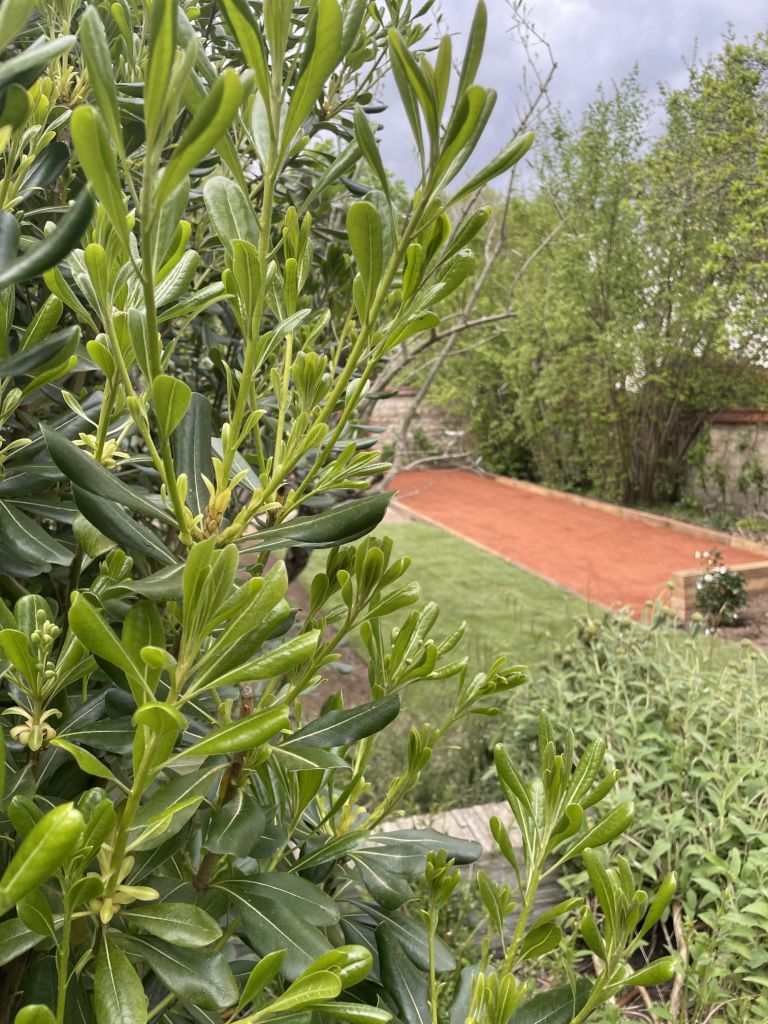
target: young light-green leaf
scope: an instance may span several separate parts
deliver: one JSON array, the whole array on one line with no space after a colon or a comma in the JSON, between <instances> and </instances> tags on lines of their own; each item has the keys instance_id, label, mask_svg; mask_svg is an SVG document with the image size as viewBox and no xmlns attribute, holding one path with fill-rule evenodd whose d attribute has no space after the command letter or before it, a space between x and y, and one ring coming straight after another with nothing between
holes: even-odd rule
<instances>
[{"instance_id":1,"label":"young light-green leaf","mask_svg":"<svg viewBox=\"0 0 768 1024\"><path fill-rule=\"evenodd\" d=\"M264 743L277 733L287 728L289 719L287 706L280 706L263 712L245 717L210 734L201 740L177 754L175 758L201 757L249 750Z\"/></svg>"},{"instance_id":2,"label":"young light-green leaf","mask_svg":"<svg viewBox=\"0 0 768 1024\"><path fill-rule=\"evenodd\" d=\"M72 138L79 161L94 192L104 208L109 220L127 251L129 234L127 226L125 205L114 152L110 144L109 135L100 114L96 108L91 106L79 106L74 112L70 121Z\"/></svg>"},{"instance_id":3,"label":"young light-green leaf","mask_svg":"<svg viewBox=\"0 0 768 1024\"><path fill-rule=\"evenodd\" d=\"M363 200L351 204L347 214L347 229L350 245L362 278L366 299L367 312L369 311L381 278L383 262L382 227L378 211L372 203Z\"/></svg>"},{"instance_id":4,"label":"young light-green leaf","mask_svg":"<svg viewBox=\"0 0 768 1024\"><path fill-rule=\"evenodd\" d=\"M220 938L222 934L221 929L214 919L202 909L193 905L184 903L161 903L144 906L136 906L124 912L125 919L143 931L173 944L186 948L197 948L209 946Z\"/></svg>"},{"instance_id":5,"label":"young light-green leaf","mask_svg":"<svg viewBox=\"0 0 768 1024\"><path fill-rule=\"evenodd\" d=\"M307 37L311 40L312 49L306 60L292 96L283 131L283 147L289 146L318 99L325 83L341 57L341 43L343 27L342 13L337 0L317 0L314 6L315 32Z\"/></svg>"},{"instance_id":6,"label":"young light-green leaf","mask_svg":"<svg viewBox=\"0 0 768 1024\"><path fill-rule=\"evenodd\" d=\"M183 134L164 172L155 196L156 211L190 171L214 148L219 139L230 126L237 112L242 96L242 88L238 74L230 67L216 82L208 95L196 112Z\"/></svg>"},{"instance_id":7,"label":"young light-green leaf","mask_svg":"<svg viewBox=\"0 0 768 1024\"><path fill-rule=\"evenodd\" d=\"M152 398L155 411L161 433L164 438L169 438L184 416L190 403L191 397L191 389L183 380L162 374L154 379L152 386Z\"/></svg>"},{"instance_id":8,"label":"young light-green leaf","mask_svg":"<svg viewBox=\"0 0 768 1024\"><path fill-rule=\"evenodd\" d=\"M87 6L84 11L80 20L78 35L88 72L88 79L100 112L106 124L113 142L120 151L123 145L121 124L113 66L106 34L98 9L94 6Z\"/></svg>"}]
</instances>

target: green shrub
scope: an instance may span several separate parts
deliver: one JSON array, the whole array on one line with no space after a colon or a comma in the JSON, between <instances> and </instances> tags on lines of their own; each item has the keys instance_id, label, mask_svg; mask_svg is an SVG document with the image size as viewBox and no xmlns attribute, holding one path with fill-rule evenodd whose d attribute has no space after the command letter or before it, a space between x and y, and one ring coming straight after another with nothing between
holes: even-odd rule
<instances>
[{"instance_id":1,"label":"green shrub","mask_svg":"<svg viewBox=\"0 0 768 1024\"><path fill-rule=\"evenodd\" d=\"M768 952L756 937L764 935L768 924L768 811L764 780L768 743L768 712L765 699L768 670L767 657L747 644L726 660L723 645L671 631L663 614L647 628L611 618L582 621L573 640L556 651L551 667L538 682L539 700L524 708L514 701L513 726L503 733L513 755L525 760L535 742L537 703L557 719L569 721L580 736L610 735L610 760L628 771L628 784L637 813L632 845L627 852L647 886L653 886L675 865L679 872L679 888L671 912L654 941L655 948L678 948L687 967L674 984L671 1020L699 1024L712 1019L737 1024L765 1019L768 1012Z\"/></svg>"},{"instance_id":2,"label":"green shrub","mask_svg":"<svg viewBox=\"0 0 768 1024\"><path fill-rule=\"evenodd\" d=\"M448 211L519 160L532 139L517 139L471 180L448 191L477 146L495 97L474 82L487 19L480 5L455 90L449 38L433 60L414 56L424 29L408 4L225 0L182 8L173 0L106 4L18 0L0 6L0 356L3 478L0 482L0 637L4 755L0 777L0 955L4 967L0 1020L26 1024L263 1021L437 1022L441 980L455 963L439 932L460 864L477 859L479 847L425 830L382 832L443 738L470 716L493 714L500 694L524 682L524 672L498 658L475 674L455 652L463 630L442 632L388 542L366 537L382 520L389 494L346 500L385 468L354 423L373 370L406 338L439 322L435 309L474 269L466 245L488 217L483 209L455 225ZM540 1010L578 1023L627 985L671 977L674 965L664 957L639 977L629 962L645 945L643 934L671 896L669 883L651 900L636 890L623 862L609 868L597 851L630 824L626 803L604 816L596 809L617 781L604 773L602 740L577 757L572 734L560 754L542 718L539 766L525 785L503 749L496 752L500 781L525 837L525 863L516 863L505 827L491 824L518 884L519 918L500 962L482 955L459 983L454 1018L496 1024L529 1019ZM604 937L589 929L606 966L598 976L575 979L563 954L560 986L544 991L535 960L563 945L562 922L583 911L580 897L534 921L531 904L551 854L564 863L583 852L606 911ZM422 162L422 183L405 215L395 211L364 103L390 60ZM401 693L421 679L451 681L455 698L432 722L412 729L400 768L375 801L366 779L374 750L399 712ZM349 709L336 691L313 718L303 699L322 682L341 642L359 630L370 658L370 700ZM286 563L269 555L286 547L330 548L324 570L313 575L306 614L288 604ZM481 891L490 928L502 928L511 890L488 885ZM381 188L365 191L349 176L362 160ZM382 629L381 619L398 608L410 610L396 634Z\"/></svg>"},{"instance_id":3,"label":"green shrub","mask_svg":"<svg viewBox=\"0 0 768 1024\"><path fill-rule=\"evenodd\" d=\"M707 629L716 629L723 625L732 625L738 618L738 610L747 604L746 580L743 574L726 566L719 551L696 553L696 557L704 562L704 572L696 579L696 607L703 617Z\"/></svg>"}]
</instances>

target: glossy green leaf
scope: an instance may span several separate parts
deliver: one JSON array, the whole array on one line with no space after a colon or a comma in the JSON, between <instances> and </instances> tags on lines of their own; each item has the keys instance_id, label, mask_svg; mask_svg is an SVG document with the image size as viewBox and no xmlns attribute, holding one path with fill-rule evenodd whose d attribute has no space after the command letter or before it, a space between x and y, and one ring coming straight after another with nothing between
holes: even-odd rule
<instances>
[{"instance_id":1,"label":"glossy green leaf","mask_svg":"<svg viewBox=\"0 0 768 1024\"><path fill-rule=\"evenodd\" d=\"M258 872L248 876L225 879L217 883L218 887L234 896L246 898L249 904L262 907L267 903L278 904L312 925L327 926L337 923L340 917L339 908L334 899L312 882L293 873L281 871L269 872Z\"/></svg>"},{"instance_id":2,"label":"glossy green leaf","mask_svg":"<svg viewBox=\"0 0 768 1024\"><path fill-rule=\"evenodd\" d=\"M458 202L477 191L494 178L506 172L523 158L533 144L534 138L533 132L529 132L519 138L514 140L488 165L459 189L452 198L453 203Z\"/></svg>"},{"instance_id":3,"label":"glossy green leaf","mask_svg":"<svg viewBox=\"0 0 768 1024\"><path fill-rule=\"evenodd\" d=\"M38 0L14 0L14 2L0 5L0 50L4 50L7 45L14 39L34 11Z\"/></svg>"},{"instance_id":4,"label":"glossy green leaf","mask_svg":"<svg viewBox=\"0 0 768 1024\"><path fill-rule=\"evenodd\" d=\"M28 1004L18 1011L14 1019L14 1024L55 1024L55 1018L52 1011L46 1006L42 1004Z\"/></svg>"},{"instance_id":5,"label":"glossy green leaf","mask_svg":"<svg viewBox=\"0 0 768 1024\"><path fill-rule=\"evenodd\" d=\"M35 947L42 941L42 937L29 929L18 917L12 917L0 923L0 967L4 966Z\"/></svg>"},{"instance_id":6,"label":"glossy green leaf","mask_svg":"<svg viewBox=\"0 0 768 1024\"><path fill-rule=\"evenodd\" d=\"M137 848L144 850L153 849L176 834L192 816L204 798L214 779L223 770L224 764L210 768L205 768L174 777L158 786L138 811L132 833L138 837Z\"/></svg>"},{"instance_id":7,"label":"glossy green leaf","mask_svg":"<svg viewBox=\"0 0 768 1024\"><path fill-rule=\"evenodd\" d=\"M68 52L75 42L75 36L65 35L55 40L43 40L0 63L0 89L18 79L23 79L45 69L54 59ZM11 30L15 31L20 27L17 22L14 29L15 16L8 15L9 21L3 20L0 25L5 35ZM14 0L10 5L2 4L13 8L18 0ZM22 12L27 9L22 5Z\"/></svg>"},{"instance_id":8,"label":"glossy green leaf","mask_svg":"<svg viewBox=\"0 0 768 1024\"><path fill-rule=\"evenodd\" d=\"M74 556L74 550L65 546L54 538L34 520L22 512L13 505L0 501L0 539L24 558L33 563L38 563L42 569L54 565L69 566Z\"/></svg>"},{"instance_id":9,"label":"glossy green leaf","mask_svg":"<svg viewBox=\"0 0 768 1024\"><path fill-rule=\"evenodd\" d=\"M158 519L172 526L175 522L159 501L155 504L126 484L99 464L85 452L59 432L41 424L41 430L52 459L65 477L85 490L111 502L116 502L144 515Z\"/></svg>"},{"instance_id":10,"label":"glossy green leaf","mask_svg":"<svg viewBox=\"0 0 768 1024\"><path fill-rule=\"evenodd\" d=\"M124 938L123 943L130 952L143 958L167 989L183 1000L203 1010L223 1009L235 1004L238 998L238 988L227 961L222 953L207 950L180 948L153 936L133 936Z\"/></svg>"},{"instance_id":11,"label":"glossy green leaf","mask_svg":"<svg viewBox=\"0 0 768 1024\"><path fill-rule=\"evenodd\" d=\"M235 34L247 63L254 72L258 89L264 97L270 94L270 76L266 59L264 43L259 23L252 13L246 0L221 0L222 9Z\"/></svg>"},{"instance_id":12,"label":"glossy green leaf","mask_svg":"<svg viewBox=\"0 0 768 1024\"><path fill-rule=\"evenodd\" d=\"M181 563L167 566L150 575L130 583L131 588L140 595L157 601L172 600L180 600L182 596L182 583L184 567Z\"/></svg>"},{"instance_id":13,"label":"glossy green leaf","mask_svg":"<svg viewBox=\"0 0 768 1024\"><path fill-rule=\"evenodd\" d=\"M284 705L245 717L210 734L175 756L178 758L203 757L249 750L264 743L277 733L287 728L289 720L288 708Z\"/></svg>"},{"instance_id":14,"label":"glossy green leaf","mask_svg":"<svg viewBox=\"0 0 768 1024\"><path fill-rule=\"evenodd\" d=\"M134 519L118 505L103 500L90 491L74 485L72 491L75 502L82 515L105 536L116 542L129 551L140 552L148 557L169 565L175 564L175 558L153 531Z\"/></svg>"},{"instance_id":15,"label":"glossy green leaf","mask_svg":"<svg viewBox=\"0 0 768 1024\"><path fill-rule=\"evenodd\" d=\"M16 909L20 920L32 931L39 935L55 940L56 932L52 911L45 897L40 889L35 889L25 894L16 904Z\"/></svg>"},{"instance_id":16,"label":"glossy green leaf","mask_svg":"<svg viewBox=\"0 0 768 1024\"><path fill-rule=\"evenodd\" d=\"M378 145L368 120L361 106L356 105L354 112L354 127L356 139L366 161L378 180L385 194L389 195L389 182Z\"/></svg>"},{"instance_id":17,"label":"glossy green leaf","mask_svg":"<svg viewBox=\"0 0 768 1024\"><path fill-rule=\"evenodd\" d=\"M81 16L78 33L79 40L85 59L89 82L94 94L98 108L106 124L113 141L117 146L122 146L122 131L113 66L105 29L96 7L88 5Z\"/></svg>"},{"instance_id":18,"label":"glossy green leaf","mask_svg":"<svg viewBox=\"0 0 768 1024\"><path fill-rule=\"evenodd\" d=\"M13 856L0 880L0 915L4 915L23 896L46 880L73 855L84 826L82 815L68 802L49 811L34 827Z\"/></svg>"},{"instance_id":19,"label":"glossy green leaf","mask_svg":"<svg viewBox=\"0 0 768 1024\"><path fill-rule=\"evenodd\" d=\"M160 903L132 907L124 912L124 918L142 931L175 945L185 948L195 948L208 946L217 941L222 935L220 927L212 917L199 907L184 903Z\"/></svg>"},{"instance_id":20,"label":"glossy green leaf","mask_svg":"<svg viewBox=\"0 0 768 1024\"><path fill-rule=\"evenodd\" d=\"M251 203L240 187L229 179L221 176L214 176L205 183L203 192L206 208L214 230L227 251L231 255L233 241L237 239L247 241L255 247L258 247L258 225Z\"/></svg>"},{"instance_id":21,"label":"glossy green leaf","mask_svg":"<svg viewBox=\"0 0 768 1024\"><path fill-rule=\"evenodd\" d=\"M148 64L144 89L144 112L147 139L151 146L158 142L164 115L168 101L168 91L176 48L177 0L154 0L150 10L149 23L149 47Z\"/></svg>"},{"instance_id":22,"label":"glossy green leaf","mask_svg":"<svg viewBox=\"0 0 768 1024\"><path fill-rule=\"evenodd\" d=\"M162 436L168 439L176 428L188 409L191 398L191 390L185 381L163 374L154 379L152 386L152 397L155 411Z\"/></svg>"},{"instance_id":23,"label":"glossy green leaf","mask_svg":"<svg viewBox=\"0 0 768 1024\"><path fill-rule=\"evenodd\" d=\"M97 1024L147 1024L147 1000L139 977L123 950L106 935L104 935L97 955L94 979L94 1002Z\"/></svg>"},{"instance_id":24,"label":"glossy green leaf","mask_svg":"<svg viewBox=\"0 0 768 1024\"><path fill-rule=\"evenodd\" d=\"M326 1017L335 1021L342 1021L351 1024L386 1024L394 1019L392 1013L383 1007L367 1005L363 1003L341 1001L337 999L330 1003L316 1003L313 1009L315 1013L319 1013Z\"/></svg>"},{"instance_id":25,"label":"glossy green leaf","mask_svg":"<svg viewBox=\"0 0 768 1024\"><path fill-rule=\"evenodd\" d=\"M341 757L334 753L315 747L306 747L297 745L289 748L279 747L273 748L273 754L283 769L288 772L321 771L338 769L352 770L352 766Z\"/></svg>"},{"instance_id":26,"label":"glossy green leaf","mask_svg":"<svg viewBox=\"0 0 768 1024\"><path fill-rule=\"evenodd\" d=\"M255 1000L262 991L275 978L281 967L284 957L284 950L277 950L264 956L251 972L245 984L242 989L238 1006L240 1008L244 1007Z\"/></svg>"},{"instance_id":27,"label":"glossy green leaf","mask_svg":"<svg viewBox=\"0 0 768 1024\"><path fill-rule=\"evenodd\" d=\"M209 400L201 394L193 391L189 407L173 435L174 462L177 472L186 474L188 483L187 504L194 515L201 514L206 510L209 498L209 493L203 481L203 476L213 482L215 475L211 452L212 425L211 420L211 406Z\"/></svg>"},{"instance_id":28,"label":"glossy green leaf","mask_svg":"<svg viewBox=\"0 0 768 1024\"><path fill-rule=\"evenodd\" d=\"M93 191L103 207L118 236L127 251L129 235L126 218L126 210L115 154L110 144L108 132L98 111L93 106L81 105L74 111L70 122L72 138L79 161Z\"/></svg>"},{"instance_id":29,"label":"glossy green leaf","mask_svg":"<svg viewBox=\"0 0 768 1024\"><path fill-rule=\"evenodd\" d=\"M400 699L396 694L382 699L348 709L327 712L294 733L281 745L283 749L290 748L296 745L329 748L337 747L352 743L378 732L396 718L400 709Z\"/></svg>"},{"instance_id":30,"label":"glossy green leaf","mask_svg":"<svg viewBox=\"0 0 768 1024\"><path fill-rule=\"evenodd\" d=\"M315 32L310 38L312 47L292 94L284 128L284 145L290 144L319 98L325 83L341 57L341 43L343 24L342 14L337 0L315 0Z\"/></svg>"},{"instance_id":31,"label":"glossy green leaf","mask_svg":"<svg viewBox=\"0 0 768 1024\"><path fill-rule=\"evenodd\" d=\"M487 28L487 9L484 0L479 0L476 6L468 37L457 90L457 95L459 98L474 81L483 53Z\"/></svg>"},{"instance_id":32,"label":"glossy green leaf","mask_svg":"<svg viewBox=\"0 0 768 1024\"><path fill-rule=\"evenodd\" d=\"M307 974L298 978L290 985L286 991L272 1000L269 1005L269 1013L286 1013L308 1007L316 1002L333 999L341 992L341 983L337 975L329 971L321 971L309 970Z\"/></svg>"},{"instance_id":33,"label":"glossy green leaf","mask_svg":"<svg viewBox=\"0 0 768 1024\"><path fill-rule=\"evenodd\" d=\"M400 1019L406 1024L430 1024L431 1016L426 979L406 955L389 924L385 922L376 929L376 940L380 961L380 972L383 985L397 1008Z\"/></svg>"},{"instance_id":34,"label":"glossy green leaf","mask_svg":"<svg viewBox=\"0 0 768 1024\"><path fill-rule=\"evenodd\" d=\"M272 902L253 901L234 887L229 890L242 921L244 931L250 945L259 955L264 956L279 950L285 950L281 973L290 980L295 979L319 957L332 948L323 932L281 904Z\"/></svg>"},{"instance_id":35,"label":"glossy green leaf","mask_svg":"<svg viewBox=\"0 0 768 1024\"><path fill-rule=\"evenodd\" d=\"M361 275L366 297L366 308L369 310L381 279L384 257L382 239L382 225L377 208L371 203L365 200L352 203L348 209L346 225L351 248Z\"/></svg>"},{"instance_id":36,"label":"glossy green leaf","mask_svg":"<svg viewBox=\"0 0 768 1024\"><path fill-rule=\"evenodd\" d=\"M623 984L627 986L650 987L664 985L673 979L677 971L675 957L668 956L659 958L644 968L632 974L624 980Z\"/></svg>"},{"instance_id":37,"label":"glossy green leaf","mask_svg":"<svg viewBox=\"0 0 768 1024\"><path fill-rule=\"evenodd\" d=\"M242 89L238 75L234 69L228 68L217 81L185 130L164 172L155 197L156 204L161 205L172 192L198 163L214 148L219 139L230 126L238 110L242 97Z\"/></svg>"},{"instance_id":38,"label":"glossy green leaf","mask_svg":"<svg viewBox=\"0 0 768 1024\"><path fill-rule=\"evenodd\" d=\"M80 592L72 595L72 602L69 612L69 624L86 649L97 656L106 660L122 669L128 676L139 677L143 676L143 667L134 661L99 611Z\"/></svg>"},{"instance_id":39,"label":"glossy green leaf","mask_svg":"<svg viewBox=\"0 0 768 1024\"><path fill-rule=\"evenodd\" d=\"M288 547L326 548L349 543L369 533L380 523L393 496L393 492L385 492L346 502L318 515L310 516L299 516L284 525L265 529L239 543L242 552L276 550Z\"/></svg>"},{"instance_id":40,"label":"glossy green leaf","mask_svg":"<svg viewBox=\"0 0 768 1024\"><path fill-rule=\"evenodd\" d=\"M72 756L82 771L88 775L113 781L117 781L112 771L90 752L60 737L58 737L51 742L55 746L64 750Z\"/></svg>"},{"instance_id":41,"label":"glossy green leaf","mask_svg":"<svg viewBox=\"0 0 768 1024\"><path fill-rule=\"evenodd\" d=\"M586 979L580 978L576 980L575 991L568 985L540 992L517 1009L510 1019L509 1024L569 1024L585 1004L589 996L592 986Z\"/></svg>"},{"instance_id":42,"label":"glossy green leaf","mask_svg":"<svg viewBox=\"0 0 768 1024\"><path fill-rule=\"evenodd\" d=\"M18 221L14 215L8 211L0 211L0 273L4 272L17 257L20 232Z\"/></svg>"},{"instance_id":43,"label":"glossy green leaf","mask_svg":"<svg viewBox=\"0 0 768 1024\"><path fill-rule=\"evenodd\" d=\"M80 337L80 330L77 326L56 331L43 340L20 350L0 363L0 377L13 377L22 376L40 370L67 359L75 349Z\"/></svg>"},{"instance_id":44,"label":"glossy green leaf","mask_svg":"<svg viewBox=\"0 0 768 1024\"><path fill-rule=\"evenodd\" d=\"M19 630L13 629L3 629L0 633L0 649L16 670L30 682L35 679L37 674L36 665L27 635Z\"/></svg>"},{"instance_id":45,"label":"glossy green leaf","mask_svg":"<svg viewBox=\"0 0 768 1024\"><path fill-rule=\"evenodd\" d=\"M41 275L61 261L75 248L91 220L95 203L87 186L82 189L73 205L66 211L57 225L44 239L28 249L11 264L0 272L0 290Z\"/></svg>"},{"instance_id":46,"label":"glossy green leaf","mask_svg":"<svg viewBox=\"0 0 768 1024\"><path fill-rule=\"evenodd\" d=\"M621 804L595 825L572 846L567 849L558 862L562 863L566 860L588 849L593 849L604 845L623 834L632 822L634 811L632 802L627 802Z\"/></svg>"},{"instance_id":47,"label":"glossy green leaf","mask_svg":"<svg viewBox=\"0 0 768 1024\"><path fill-rule=\"evenodd\" d=\"M237 857L246 857L262 834L266 820L266 814L253 795L242 787L238 787L229 800L212 815L204 842L204 847L210 852Z\"/></svg>"}]
</instances>

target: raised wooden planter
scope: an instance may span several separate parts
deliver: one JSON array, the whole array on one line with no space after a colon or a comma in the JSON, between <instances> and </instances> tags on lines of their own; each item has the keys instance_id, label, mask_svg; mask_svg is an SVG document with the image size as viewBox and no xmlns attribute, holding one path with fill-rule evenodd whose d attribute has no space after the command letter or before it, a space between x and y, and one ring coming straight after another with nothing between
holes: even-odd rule
<instances>
[{"instance_id":1,"label":"raised wooden planter","mask_svg":"<svg viewBox=\"0 0 768 1024\"><path fill-rule=\"evenodd\" d=\"M671 592L670 606L675 613L687 624L696 610L696 581L703 573L702 569L680 571L673 574L671 581L673 588ZM745 577L747 593L752 596L768 592L768 561L755 561L757 562L737 565L733 568Z\"/></svg>"}]
</instances>

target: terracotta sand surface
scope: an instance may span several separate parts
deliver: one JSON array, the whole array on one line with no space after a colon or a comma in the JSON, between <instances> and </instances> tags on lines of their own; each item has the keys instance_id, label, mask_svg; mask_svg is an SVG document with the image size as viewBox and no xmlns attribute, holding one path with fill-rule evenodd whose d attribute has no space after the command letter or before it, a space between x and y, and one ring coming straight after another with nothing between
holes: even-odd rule
<instances>
[{"instance_id":1,"label":"terracotta sand surface","mask_svg":"<svg viewBox=\"0 0 768 1024\"><path fill-rule=\"evenodd\" d=\"M638 616L646 601L665 596L667 583L674 571L699 568L694 552L712 548L712 543L675 529L622 517L615 510L581 506L557 492L530 492L465 470L416 470L399 473L391 486L398 491L397 502L413 513L589 600L612 609L627 607ZM718 547L729 566L756 561L755 553L724 544Z\"/></svg>"}]
</instances>

